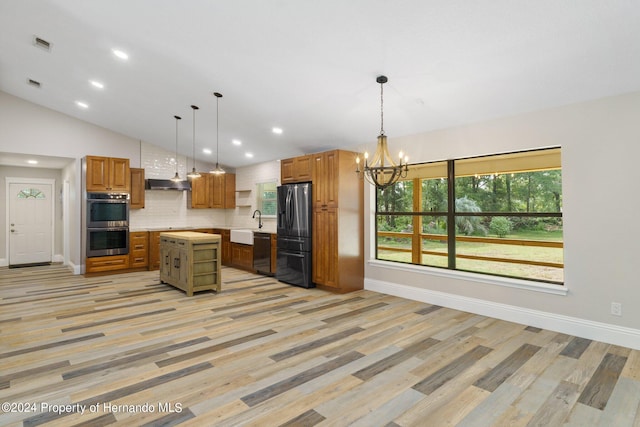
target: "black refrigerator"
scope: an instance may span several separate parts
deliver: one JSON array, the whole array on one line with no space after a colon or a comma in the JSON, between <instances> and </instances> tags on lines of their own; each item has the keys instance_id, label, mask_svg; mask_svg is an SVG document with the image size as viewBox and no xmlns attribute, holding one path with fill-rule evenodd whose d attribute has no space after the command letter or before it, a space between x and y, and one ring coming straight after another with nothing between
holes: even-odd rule
<instances>
[{"instance_id":1,"label":"black refrigerator","mask_svg":"<svg viewBox=\"0 0 640 427\"><path fill-rule=\"evenodd\" d=\"M312 264L311 252L312 244L312 198L311 193L313 185L309 182L304 183L287 184L277 187L277 252L276 279L283 282L306 288L314 287L311 274Z\"/></svg>"}]
</instances>

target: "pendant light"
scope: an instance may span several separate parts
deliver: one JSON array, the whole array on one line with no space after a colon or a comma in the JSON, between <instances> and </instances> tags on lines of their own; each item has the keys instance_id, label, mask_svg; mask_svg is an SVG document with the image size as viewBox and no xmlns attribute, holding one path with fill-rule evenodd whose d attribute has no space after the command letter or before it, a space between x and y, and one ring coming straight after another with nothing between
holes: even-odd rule
<instances>
[{"instance_id":1,"label":"pendant light","mask_svg":"<svg viewBox=\"0 0 640 427\"><path fill-rule=\"evenodd\" d=\"M196 170L195 163L196 165L195 150L195 112L200 108L194 105L190 105L193 111L193 167L191 172L187 174L187 177L193 179L198 178L201 176Z\"/></svg>"},{"instance_id":2,"label":"pendant light","mask_svg":"<svg viewBox=\"0 0 640 427\"><path fill-rule=\"evenodd\" d=\"M225 170L219 166L219 100L223 95L217 92L212 93L216 98L216 164L215 168L211 173L218 175L224 174Z\"/></svg>"},{"instance_id":3,"label":"pendant light","mask_svg":"<svg viewBox=\"0 0 640 427\"><path fill-rule=\"evenodd\" d=\"M382 190L394 184L401 178L406 178L408 171L408 157L403 156L401 151L399 155L400 159L399 165L394 162L389 153L387 143L387 138L384 133L383 122L383 84L388 81L387 76L378 76L376 82L380 84L381 114L381 129L380 134L377 138L377 148L370 164L368 160L368 153L364 152L364 169L360 171L360 157L356 157L356 173L362 173L367 180L377 188Z\"/></svg>"},{"instance_id":4,"label":"pendant light","mask_svg":"<svg viewBox=\"0 0 640 427\"><path fill-rule=\"evenodd\" d=\"M176 171L175 176L170 180L176 182L181 181L181 179L178 172L178 121L182 118L177 115L173 117L176 119L176 149L175 153Z\"/></svg>"}]
</instances>

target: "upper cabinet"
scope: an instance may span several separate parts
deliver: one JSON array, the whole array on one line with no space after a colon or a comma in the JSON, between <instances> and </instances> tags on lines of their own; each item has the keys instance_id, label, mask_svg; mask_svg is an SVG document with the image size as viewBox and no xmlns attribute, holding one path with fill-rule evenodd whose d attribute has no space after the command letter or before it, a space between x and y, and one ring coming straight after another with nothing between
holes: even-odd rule
<instances>
[{"instance_id":1,"label":"upper cabinet","mask_svg":"<svg viewBox=\"0 0 640 427\"><path fill-rule=\"evenodd\" d=\"M130 172L129 159L92 156L86 156L86 191L93 192L115 192L130 193L131 189L131 176Z\"/></svg>"},{"instance_id":2,"label":"upper cabinet","mask_svg":"<svg viewBox=\"0 0 640 427\"><path fill-rule=\"evenodd\" d=\"M131 168L131 184L130 205L130 209L141 209L145 207L145 170L142 168Z\"/></svg>"},{"instance_id":3,"label":"upper cabinet","mask_svg":"<svg viewBox=\"0 0 640 427\"><path fill-rule=\"evenodd\" d=\"M293 158L281 160L281 184L312 181L313 160L313 156L308 155Z\"/></svg>"},{"instance_id":4,"label":"upper cabinet","mask_svg":"<svg viewBox=\"0 0 640 427\"><path fill-rule=\"evenodd\" d=\"M210 188L211 200L210 207L226 209L235 208L235 181L236 175L234 174L227 173L223 174L211 174Z\"/></svg>"},{"instance_id":5,"label":"upper cabinet","mask_svg":"<svg viewBox=\"0 0 640 427\"><path fill-rule=\"evenodd\" d=\"M312 155L313 161L313 189L312 193L313 199L313 208L328 207L338 207L339 175L340 170L339 165L340 153L337 149L333 151L325 152ZM343 154L343 159L346 157Z\"/></svg>"},{"instance_id":6,"label":"upper cabinet","mask_svg":"<svg viewBox=\"0 0 640 427\"><path fill-rule=\"evenodd\" d=\"M201 177L191 180L191 190L188 195L188 207L193 209L206 208L217 208L228 209L235 208L235 174L227 173L219 175L208 173L201 173Z\"/></svg>"},{"instance_id":7,"label":"upper cabinet","mask_svg":"<svg viewBox=\"0 0 640 427\"><path fill-rule=\"evenodd\" d=\"M194 209L209 208L210 206L209 173L201 173L201 176L197 178L191 179L191 191L187 193L187 206Z\"/></svg>"}]
</instances>

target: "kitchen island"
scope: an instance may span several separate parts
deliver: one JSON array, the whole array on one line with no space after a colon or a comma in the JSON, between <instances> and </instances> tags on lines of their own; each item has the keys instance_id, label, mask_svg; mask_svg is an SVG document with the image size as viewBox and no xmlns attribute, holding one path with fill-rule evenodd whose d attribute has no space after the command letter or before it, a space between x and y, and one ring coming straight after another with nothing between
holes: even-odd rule
<instances>
[{"instance_id":1,"label":"kitchen island","mask_svg":"<svg viewBox=\"0 0 640 427\"><path fill-rule=\"evenodd\" d=\"M160 279L162 283L167 283L185 291L188 296L192 296L194 292L209 290L221 291L221 236L217 234L185 231L181 232L160 232Z\"/></svg>"}]
</instances>

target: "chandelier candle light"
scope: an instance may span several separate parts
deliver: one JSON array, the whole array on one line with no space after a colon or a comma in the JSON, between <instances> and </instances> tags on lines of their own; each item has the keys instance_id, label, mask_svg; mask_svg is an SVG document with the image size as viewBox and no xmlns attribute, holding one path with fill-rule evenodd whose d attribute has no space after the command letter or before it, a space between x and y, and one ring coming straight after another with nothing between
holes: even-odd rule
<instances>
[{"instance_id":1,"label":"chandelier candle light","mask_svg":"<svg viewBox=\"0 0 640 427\"><path fill-rule=\"evenodd\" d=\"M377 138L377 148L370 163L367 151L364 154L364 168L360 170L360 157L356 157L356 173L362 173L367 180L381 190L382 190L394 184L401 178L406 178L408 171L408 157L404 156L401 151L399 155L400 159L399 165L394 162L389 153L387 143L387 138L384 133L383 106L383 84L388 81L387 76L378 76L376 82L380 84L381 114L381 129L380 134Z\"/></svg>"},{"instance_id":2,"label":"chandelier candle light","mask_svg":"<svg viewBox=\"0 0 640 427\"><path fill-rule=\"evenodd\" d=\"M178 123L180 119L181 121L181 117L177 115L173 117L176 119L176 150L175 157L176 167L176 171L175 176L170 180L176 182L181 181L181 179L178 173Z\"/></svg>"},{"instance_id":3,"label":"chandelier candle light","mask_svg":"<svg viewBox=\"0 0 640 427\"><path fill-rule=\"evenodd\" d=\"M195 163L196 165L195 152L195 112L200 108L194 105L190 105L193 111L193 167L191 172L187 174L187 177L193 179L198 178L201 176L196 170Z\"/></svg>"},{"instance_id":4,"label":"chandelier candle light","mask_svg":"<svg viewBox=\"0 0 640 427\"><path fill-rule=\"evenodd\" d=\"M216 164L215 169L211 173L218 175L224 174L225 170L219 166L219 161L218 163L219 157L219 100L223 95L217 92L214 92L213 95L216 96Z\"/></svg>"}]
</instances>

